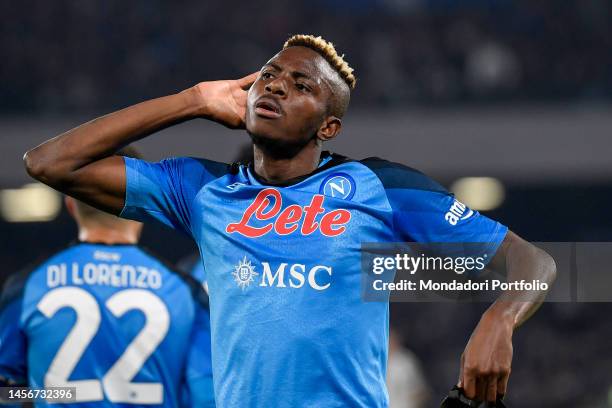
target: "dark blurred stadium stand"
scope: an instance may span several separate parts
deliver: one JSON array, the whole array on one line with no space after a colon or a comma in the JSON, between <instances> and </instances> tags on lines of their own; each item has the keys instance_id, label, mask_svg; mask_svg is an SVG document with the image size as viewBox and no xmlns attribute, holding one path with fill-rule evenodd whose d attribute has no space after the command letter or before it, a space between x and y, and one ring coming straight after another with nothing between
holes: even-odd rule
<instances>
[{"instance_id":1,"label":"dark blurred stadium stand","mask_svg":"<svg viewBox=\"0 0 612 408\"><path fill-rule=\"evenodd\" d=\"M41 117L98 114L142 100L180 90L199 81L240 76L255 70L277 50L288 35L295 33L318 33L334 41L355 68L359 81L353 100L354 110L393 108L395 116L413 107L453 109L467 107L544 105L577 107L585 110L612 101L612 3L608 0L426 0L196 1L135 0L131 1L40 1L0 2L0 53L0 115L35 121ZM537 315L516 333L514 370L510 383L509 407L518 407L516 401L527 401L522 407L606 408L612 380L612 304L545 304ZM612 241L612 179L606 176L593 183L568 181L515 183L507 187L505 204L490 214L533 241ZM392 317L397 326L403 327L407 345L419 355L435 395L441 397L456 381L459 356L485 305L393 304ZM0 222L0 280L37 257L72 240L76 231L65 211L54 222L19 224ZM192 244L153 224L145 229L144 242L175 261L193 250ZM4 134L3 146L18 134L18 128ZM441 173L443 183L464 174ZM550 146L550 155L564 151L564 145ZM430 157L432 170L445 157ZM520 129L535 136L539 127ZM558 171L572 172L571 161ZM41 138L53 136L41 128ZM586 136L575 128L576 138Z\"/></svg>"},{"instance_id":2,"label":"dark blurred stadium stand","mask_svg":"<svg viewBox=\"0 0 612 408\"><path fill-rule=\"evenodd\" d=\"M278 49L285 38L292 33L318 33L334 40L356 69L360 82L354 100L355 104L451 104L457 102L599 100L612 98L612 4L607 0L516 0L338 0L246 2L237 0L215 1L178 1L144 0L124 2L78 1L59 0L51 2L26 1L1 3L0 52L4 56L0 71L4 84L0 89L0 111L56 113L108 109L136 100L168 93L202 80L240 76L255 70Z\"/></svg>"}]
</instances>

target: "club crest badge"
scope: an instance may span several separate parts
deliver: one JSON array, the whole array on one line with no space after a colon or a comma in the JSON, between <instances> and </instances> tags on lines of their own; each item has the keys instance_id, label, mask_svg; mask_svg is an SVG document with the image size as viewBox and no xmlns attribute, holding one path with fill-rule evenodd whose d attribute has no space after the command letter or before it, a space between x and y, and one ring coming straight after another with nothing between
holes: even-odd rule
<instances>
[{"instance_id":1,"label":"club crest badge","mask_svg":"<svg viewBox=\"0 0 612 408\"><path fill-rule=\"evenodd\" d=\"M330 197L349 200L354 196L356 187L355 181L349 174L343 173L333 173L322 182L319 193Z\"/></svg>"}]
</instances>

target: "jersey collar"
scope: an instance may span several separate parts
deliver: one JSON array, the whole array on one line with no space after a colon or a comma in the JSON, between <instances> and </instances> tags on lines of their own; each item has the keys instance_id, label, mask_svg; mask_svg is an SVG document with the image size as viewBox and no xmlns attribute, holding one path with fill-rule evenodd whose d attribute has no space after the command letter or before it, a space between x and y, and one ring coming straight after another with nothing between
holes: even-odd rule
<instances>
[{"instance_id":1,"label":"jersey collar","mask_svg":"<svg viewBox=\"0 0 612 408\"><path fill-rule=\"evenodd\" d=\"M252 162L248 164L248 172L250 176L262 185L278 187L288 187L299 183L316 174L341 164L348 162L352 160L344 156L327 151L321 153L321 159L318 168L310 173L278 183L272 183L262 178L255 172L253 163Z\"/></svg>"}]
</instances>

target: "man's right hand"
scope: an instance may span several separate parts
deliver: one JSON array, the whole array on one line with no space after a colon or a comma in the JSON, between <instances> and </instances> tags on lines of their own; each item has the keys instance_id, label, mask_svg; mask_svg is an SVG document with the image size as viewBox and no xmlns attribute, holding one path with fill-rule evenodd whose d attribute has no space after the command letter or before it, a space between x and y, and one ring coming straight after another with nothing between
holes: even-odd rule
<instances>
[{"instance_id":1,"label":"man's right hand","mask_svg":"<svg viewBox=\"0 0 612 408\"><path fill-rule=\"evenodd\" d=\"M248 91L259 75L258 71L247 76L237 80L225 80L202 82L185 91L191 93L196 109L196 115L200 117L215 121L229 128L236 129L245 127L246 104Z\"/></svg>"}]
</instances>

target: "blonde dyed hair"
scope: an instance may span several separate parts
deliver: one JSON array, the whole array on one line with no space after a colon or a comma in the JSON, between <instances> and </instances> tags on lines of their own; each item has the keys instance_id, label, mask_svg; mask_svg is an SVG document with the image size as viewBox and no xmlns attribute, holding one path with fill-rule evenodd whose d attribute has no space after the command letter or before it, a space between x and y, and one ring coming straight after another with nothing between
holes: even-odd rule
<instances>
[{"instance_id":1,"label":"blonde dyed hair","mask_svg":"<svg viewBox=\"0 0 612 408\"><path fill-rule=\"evenodd\" d=\"M356 84L356 78L353 72L355 72L344 59L344 55L339 55L332 43L327 41L320 36L297 34L289 38L284 44L283 49L294 46L303 46L311 49L319 53L338 73L351 90L355 88Z\"/></svg>"}]
</instances>

